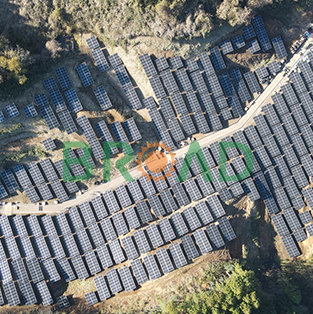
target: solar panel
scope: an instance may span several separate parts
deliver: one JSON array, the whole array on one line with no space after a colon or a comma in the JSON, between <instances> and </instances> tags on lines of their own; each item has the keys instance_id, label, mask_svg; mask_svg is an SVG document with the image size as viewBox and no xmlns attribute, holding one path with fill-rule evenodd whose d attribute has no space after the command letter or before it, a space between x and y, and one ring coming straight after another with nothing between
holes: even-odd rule
<instances>
[{"instance_id":1,"label":"solar panel","mask_svg":"<svg viewBox=\"0 0 313 314\"><path fill-rule=\"evenodd\" d=\"M7 191L11 194L15 193L20 188L19 185L16 180L11 170L12 169L8 169L1 173L1 177L3 181Z\"/></svg>"},{"instance_id":2,"label":"solar panel","mask_svg":"<svg viewBox=\"0 0 313 314\"><path fill-rule=\"evenodd\" d=\"M312 69L310 65L310 63L306 62L300 62L299 61L298 66L301 72L301 75L307 84L311 83L313 80L313 73Z\"/></svg>"},{"instance_id":3,"label":"solar panel","mask_svg":"<svg viewBox=\"0 0 313 314\"><path fill-rule=\"evenodd\" d=\"M211 61L207 52L206 51L198 55L198 62L200 69L205 71L209 74L214 74L215 72L213 65Z\"/></svg>"},{"instance_id":4,"label":"solar panel","mask_svg":"<svg viewBox=\"0 0 313 314\"><path fill-rule=\"evenodd\" d=\"M90 50L96 49L96 48L100 47L98 40L97 40L96 36L92 35L94 36L92 36L86 39L86 42Z\"/></svg>"},{"instance_id":5,"label":"solar panel","mask_svg":"<svg viewBox=\"0 0 313 314\"><path fill-rule=\"evenodd\" d=\"M103 142L112 142L114 141L112 136L106 123L104 120L102 120L97 123L96 123L95 127L100 137ZM118 148L114 147L113 146L110 150L113 155L118 153L119 152Z\"/></svg>"},{"instance_id":6,"label":"solar panel","mask_svg":"<svg viewBox=\"0 0 313 314\"><path fill-rule=\"evenodd\" d=\"M249 49L250 53L254 54L255 53L260 51L261 49L260 45L259 44L257 39L254 39L248 42L247 43L247 48Z\"/></svg>"},{"instance_id":7,"label":"solar panel","mask_svg":"<svg viewBox=\"0 0 313 314\"><path fill-rule=\"evenodd\" d=\"M149 276L151 280L154 280L160 277L161 275L161 273L156 262L155 258L153 254L149 254L143 258L143 261L146 268Z\"/></svg>"},{"instance_id":8,"label":"solar panel","mask_svg":"<svg viewBox=\"0 0 313 314\"><path fill-rule=\"evenodd\" d=\"M274 109L273 105L269 104L265 106L262 109L265 114L265 116L268 122L272 127L273 131L274 131L273 126L274 126L280 123L280 121ZM279 124L278 128L282 127Z\"/></svg>"},{"instance_id":9,"label":"solar panel","mask_svg":"<svg viewBox=\"0 0 313 314\"><path fill-rule=\"evenodd\" d=\"M65 102L59 90L60 89L54 89L56 90L48 91L48 92L51 99L51 102L56 112L60 112L67 109Z\"/></svg>"},{"instance_id":10,"label":"solar panel","mask_svg":"<svg viewBox=\"0 0 313 314\"><path fill-rule=\"evenodd\" d=\"M24 112L27 118L30 118L38 116L38 113L36 109L32 103L24 107ZM0 122L2 122L5 120L2 121L1 116L0 118Z\"/></svg>"},{"instance_id":11,"label":"solar panel","mask_svg":"<svg viewBox=\"0 0 313 314\"><path fill-rule=\"evenodd\" d=\"M59 112L57 114L59 119L67 134L77 133L78 131L78 130L72 117L69 111L67 110L63 110L65 111Z\"/></svg>"},{"instance_id":12,"label":"solar panel","mask_svg":"<svg viewBox=\"0 0 313 314\"><path fill-rule=\"evenodd\" d=\"M223 95L223 91L217 76L214 74L209 76L208 77L206 72L203 73L203 74L207 85L209 90L212 94L213 95L211 96L216 98Z\"/></svg>"},{"instance_id":13,"label":"solar panel","mask_svg":"<svg viewBox=\"0 0 313 314\"><path fill-rule=\"evenodd\" d=\"M194 234L193 234L197 244L202 255L209 252L213 250L213 249L206 235L204 230L202 229L200 229L196 231L195 230Z\"/></svg>"},{"instance_id":14,"label":"solar panel","mask_svg":"<svg viewBox=\"0 0 313 314\"><path fill-rule=\"evenodd\" d=\"M285 235L290 234L290 231L289 231L286 223L284 219L282 214L278 214L273 216L272 217L272 221L275 227L278 234L282 237Z\"/></svg>"},{"instance_id":15,"label":"solar panel","mask_svg":"<svg viewBox=\"0 0 313 314\"><path fill-rule=\"evenodd\" d=\"M167 213L170 213L178 209L178 207L170 190L168 189L163 190L165 191L160 192L160 197L162 201L163 205L164 206L160 205L165 209Z\"/></svg>"},{"instance_id":16,"label":"solar panel","mask_svg":"<svg viewBox=\"0 0 313 314\"><path fill-rule=\"evenodd\" d=\"M120 210L120 208L115 195L112 190L108 190L103 193L103 198L108 209L110 214L112 214Z\"/></svg>"},{"instance_id":17,"label":"solar panel","mask_svg":"<svg viewBox=\"0 0 313 314\"><path fill-rule=\"evenodd\" d=\"M89 305L89 306L97 304L99 302L96 294L94 291L92 291L84 295L87 305Z\"/></svg>"},{"instance_id":18,"label":"solar panel","mask_svg":"<svg viewBox=\"0 0 313 314\"><path fill-rule=\"evenodd\" d=\"M185 134L189 136L197 133L197 131L192 120L190 115L187 113L185 113L180 116L181 125L182 125L185 132Z\"/></svg>"},{"instance_id":19,"label":"solar panel","mask_svg":"<svg viewBox=\"0 0 313 314\"><path fill-rule=\"evenodd\" d=\"M252 25L249 25L243 29L243 34L245 39L248 40L256 36L254 29L253 29Z\"/></svg>"},{"instance_id":20,"label":"solar panel","mask_svg":"<svg viewBox=\"0 0 313 314\"><path fill-rule=\"evenodd\" d=\"M157 68L159 72L160 72L170 67L169 66L169 65L165 57L163 56L161 57L156 59L155 62Z\"/></svg>"},{"instance_id":21,"label":"solar panel","mask_svg":"<svg viewBox=\"0 0 313 314\"><path fill-rule=\"evenodd\" d=\"M189 227L189 230L193 231L201 227L202 225L202 224L199 219L193 207L187 207L183 212L183 216L185 219Z\"/></svg>"},{"instance_id":22,"label":"solar panel","mask_svg":"<svg viewBox=\"0 0 313 314\"><path fill-rule=\"evenodd\" d=\"M103 200L101 196L94 197L91 201L92 206L96 214L97 218L97 220L100 220L108 216L108 214L104 204Z\"/></svg>"},{"instance_id":23,"label":"solar panel","mask_svg":"<svg viewBox=\"0 0 313 314\"><path fill-rule=\"evenodd\" d=\"M110 69L110 67L102 49L99 47L97 48L95 48L91 53L97 66L98 70L102 73Z\"/></svg>"},{"instance_id":24,"label":"solar panel","mask_svg":"<svg viewBox=\"0 0 313 314\"><path fill-rule=\"evenodd\" d=\"M222 55L220 52L219 48L217 46L215 47L210 49L210 56L214 67L217 72L221 70L226 68L226 66L223 59ZM231 43L229 41L229 43L231 47Z\"/></svg>"},{"instance_id":25,"label":"solar panel","mask_svg":"<svg viewBox=\"0 0 313 314\"><path fill-rule=\"evenodd\" d=\"M124 261L125 260L125 256L122 250L120 243L118 239L115 239L109 243L109 247L114 261L115 261L116 264L118 264Z\"/></svg>"},{"instance_id":26,"label":"solar panel","mask_svg":"<svg viewBox=\"0 0 313 314\"><path fill-rule=\"evenodd\" d=\"M156 108L157 106L157 105L153 97L151 96L143 99L143 103L144 107L148 108L146 109Z\"/></svg>"},{"instance_id":27,"label":"solar panel","mask_svg":"<svg viewBox=\"0 0 313 314\"><path fill-rule=\"evenodd\" d=\"M162 235L165 242L166 243L176 238L176 236L173 229L171 224L170 223L168 218L162 218L158 223L158 225L160 229Z\"/></svg>"},{"instance_id":28,"label":"solar panel","mask_svg":"<svg viewBox=\"0 0 313 314\"><path fill-rule=\"evenodd\" d=\"M0 277L2 281L2 284L6 284L6 283L11 281L13 280L10 268L9 263L6 259L0 261Z\"/></svg>"},{"instance_id":29,"label":"solar panel","mask_svg":"<svg viewBox=\"0 0 313 314\"><path fill-rule=\"evenodd\" d=\"M86 226L88 226L96 222L96 219L89 202L84 202L79 205L80 211L84 220Z\"/></svg>"},{"instance_id":30,"label":"solar panel","mask_svg":"<svg viewBox=\"0 0 313 314\"><path fill-rule=\"evenodd\" d=\"M39 94L34 97L34 100L36 104L39 108L43 107L49 104L48 100L45 94Z\"/></svg>"},{"instance_id":31,"label":"solar panel","mask_svg":"<svg viewBox=\"0 0 313 314\"><path fill-rule=\"evenodd\" d=\"M71 258L71 261L76 274L78 279L83 280L88 278L89 276L89 275L83 260L81 256L76 256L73 258Z\"/></svg>"},{"instance_id":32,"label":"solar panel","mask_svg":"<svg viewBox=\"0 0 313 314\"><path fill-rule=\"evenodd\" d=\"M141 224L136 213L136 211L134 207L127 207L129 208L125 209L124 214L127 221L128 227L129 225L130 230L133 230L138 228L142 225Z\"/></svg>"},{"instance_id":33,"label":"solar panel","mask_svg":"<svg viewBox=\"0 0 313 314\"><path fill-rule=\"evenodd\" d=\"M118 121L115 122L110 124L110 126L116 139L120 142L129 143L127 136L120 122Z\"/></svg>"},{"instance_id":34,"label":"solar panel","mask_svg":"<svg viewBox=\"0 0 313 314\"><path fill-rule=\"evenodd\" d=\"M84 253L85 261L91 275L94 275L102 271L101 270L101 269L94 251L92 250L89 251Z\"/></svg>"},{"instance_id":35,"label":"solar panel","mask_svg":"<svg viewBox=\"0 0 313 314\"><path fill-rule=\"evenodd\" d=\"M145 230L141 229L137 231L136 231L133 236L137 247L140 253L142 254L146 253L151 250L151 248L148 241L144 231Z\"/></svg>"},{"instance_id":36,"label":"solar panel","mask_svg":"<svg viewBox=\"0 0 313 314\"><path fill-rule=\"evenodd\" d=\"M148 236L152 245L152 246L154 249L159 247L163 245L164 243L162 239L161 235L158 229L156 224L151 224L149 225L148 225L146 229L145 229Z\"/></svg>"},{"instance_id":37,"label":"solar panel","mask_svg":"<svg viewBox=\"0 0 313 314\"><path fill-rule=\"evenodd\" d=\"M103 245L96 248L97 254L101 264L103 270L104 269L108 268L114 265L113 261L109 252L108 246L107 245Z\"/></svg>"},{"instance_id":38,"label":"solar panel","mask_svg":"<svg viewBox=\"0 0 313 314\"><path fill-rule=\"evenodd\" d=\"M168 253L168 251L164 248L161 249L156 251L156 256L160 266L163 273L164 274L168 273L174 270L174 267Z\"/></svg>"},{"instance_id":39,"label":"solar panel","mask_svg":"<svg viewBox=\"0 0 313 314\"><path fill-rule=\"evenodd\" d=\"M50 138L48 138L44 140L43 139L42 143L44 146L46 151L48 151L56 149L56 147L55 142Z\"/></svg>"},{"instance_id":40,"label":"solar panel","mask_svg":"<svg viewBox=\"0 0 313 314\"><path fill-rule=\"evenodd\" d=\"M62 67L55 70L55 72L56 76L58 80L62 90L64 91L68 89L73 87L72 83L68 75L67 71L65 67Z\"/></svg>"},{"instance_id":41,"label":"solar panel","mask_svg":"<svg viewBox=\"0 0 313 314\"><path fill-rule=\"evenodd\" d=\"M274 189L273 194L274 197L278 204L278 205L281 209L285 209L291 207L289 200L285 191L282 187L277 187L279 188Z\"/></svg>"},{"instance_id":42,"label":"solar panel","mask_svg":"<svg viewBox=\"0 0 313 314\"><path fill-rule=\"evenodd\" d=\"M11 262L12 267L14 276L16 280L16 281L20 282L24 281L28 281L29 280L25 265L24 264L23 260L20 258L21 259L16 259Z\"/></svg>"},{"instance_id":43,"label":"solar panel","mask_svg":"<svg viewBox=\"0 0 313 314\"><path fill-rule=\"evenodd\" d=\"M290 73L289 78L291 79L292 83L292 85L298 95L300 95L302 93L307 92L307 89L305 84L299 72L294 71Z\"/></svg>"},{"instance_id":44,"label":"solar panel","mask_svg":"<svg viewBox=\"0 0 313 314\"><path fill-rule=\"evenodd\" d=\"M105 241L104 237L103 237L98 224L96 222L88 227L89 235L93 243L93 247L97 247L100 246L105 243Z\"/></svg>"},{"instance_id":45,"label":"solar panel","mask_svg":"<svg viewBox=\"0 0 313 314\"><path fill-rule=\"evenodd\" d=\"M302 109L302 107L297 105L296 105L291 108L291 109L293 117L298 127L300 128L300 127L308 124L308 119L307 121L306 115Z\"/></svg>"},{"instance_id":46,"label":"solar panel","mask_svg":"<svg viewBox=\"0 0 313 314\"><path fill-rule=\"evenodd\" d=\"M133 142L138 141L142 139L142 136L138 128L134 119L135 118L128 118L123 124L124 127L126 131L131 142Z\"/></svg>"},{"instance_id":47,"label":"solar panel","mask_svg":"<svg viewBox=\"0 0 313 314\"><path fill-rule=\"evenodd\" d=\"M152 77L157 75L157 72L154 66L150 56L146 52L146 54L139 56L139 59L144 70L148 78Z\"/></svg>"},{"instance_id":48,"label":"solar panel","mask_svg":"<svg viewBox=\"0 0 313 314\"><path fill-rule=\"evenodd\" d=\"M21 303L16 287L15 283L13 281L9 281L9 282L4 283L3 286L4 293L6 297L8 303L10 307L16 306L20 304Z\"/></svg>"},{"instance_id":49,"label":"solar panel","mask_svg":"<svg viewBox=\"0 0 313 314\"><path fill-rule=\"evenodd\" d=\"M293 89L291 84L289 83L286 84L281 87L281 88L284 97L289 107L293 105L298 103L298 100L296 95Z\"/></svg>"},{"instance_id":50,"label":"solar panel","mask_svg":"<svg viewBox=\"0 0 313 314\"><path fill-rule=\"evenodd\" d=\"M34 284L36 284L45 279L40 267L39 263L36 257L33 258L28 260L26 260L26 264L32 281L33 281Z\"/></svg>"},{"instance_id":51,"label":"solar panel","mask_svg":"<svg viewBox=\"0 0 313 314\"><path fill-rule=\"evenodd\" d=\"M57 236L53 237L49 237L47 238L50 245L51 251L53 256L59 259L61 258L65 258L66 256L65 252L63 248L59 237Z\"/></svg>"},{"instance_id":52,"label":"solar panel","mask_svg":"<svg viewBox=\"0 0 313 314\"><path fill-rule=\"evenodd\" d=\"M123 63L120 57L116 52L115 54L111 55L109 55L109 61L111 64L111 65L114 69L118 67L119 65L123 64Z\"/></svg>"},{"instance_id":53,"label":"solar panel","mask_svg":"<svg viewBox=\"0 0 313 314\"><path fill-rule=\"evenodd\" d=\"M121 239L121 243L126 254L128 260L132 260L140 256L136 248L132 237L130 236L128 236Z\"/></svg>"},{"instance_id":54,"label":"solar panel","mask_svg":"<svg viewBox=\"0 0 313 314\"><path fill-rule=\"evenodd\" d=\"M145 282L148 281L148 277L146 272L140 259L138 259L131 262L131 268L134 275L138 284L141 285Z\"/></svg>"},{"instance_id":55,"label":"solar panel","mask_svg":"<svg viewBox=\"0 0 313 314\"><path fill-rule=\"evenodd\" d=\"M276 36L276 37L272 39L272 43L278 58L278 59L282 59L286 57L287 57L288 54L285 47L283 42L281 36Z\"/></svg>"},{"instance_id":56,"label":"solar panel","mask_svg":"<svg viewBox=\"0 0 313 314\"><path fill-rule=\"evenodd\" d=\"M88 68L86 63L80 63L76 68L76 70L84 87L87 87L93 84L94 82L94 81Z\"/></svg>"},{"instance_id":57,"label":"solar panel","mask_svg":"<svg viewBox=\"0 0 313 314\"><path fill-rule=\"evenodd\" d=\"M234 51L234 48L233 48L231 40L226 40L220 43L220 47L222 51L223 54L225 55Z\"/></svg>"},{"instance_id":58,"label":"solar panel","mask_svg":"<svg viewBox=\"0 0 313 314\"><path fill-rule=\"evenodd\" d=\"M129 267L124 267L118 270L118 272L120 277L125 291L128 292L132 291L136 289L136 285L133 277Z\"/></svg>"},{"instance_id":59,"label":"solar panel","mask_svg":"<svg viewBox=\"0 0 313 314\"><path fill-rule=\"evenodd\" d=\"M280 63L279 63L275 60L267 64L267 67L270 73L275 76L275 75L281 71L281 67Z\"/></svg>"},{"instance_id":60,"label":"solar panel","mask_svg":"<svg viewBox=\"0 0 313 314\"><path fill-rule=\"evenodd\" d=\"M123 235L129 232L129 231L122 213L120 212L112 216L112 220L115 228L118 235L119 236Z\"/></svg>"},{"instance_id":61,"label":"solar panel","mask_svg":"<svg viewBox=\"0 0 313 314\"><path fill-rule=\"evenodd\" d=\"M174 78L173 74L170 69L166 69L168 70L164 70L161 75L163 82L169 94L172 94L179 90L179 88Z\"/></svg>"},{"instance_id":62,"label":"solar panel","mask_svg":"<svg viewBox=\"0 0 313 314\"><path fill-rule=\"evenodd\" d=\"M245 46L245 42L242 36L243 35L238 35L233 38L232 39L232 44L234 48L234 50L238 50L244 47ZM250 39L249 37L248 39Z\"/></svg>"},{"instance_id":63,"label":"solar panel","mask_svg":"<svg viewBox=\"0 0 313 314\"><path fill-rule=\"evenodd\" d=\"M23 165L21 164L19 165L14 167L13 169L16 176L19 182L20 186L24 189L30 186L32 186L32 184L30 180L30 178L27 173Z\"/></svg>"},{"instance_id":64,"label":"solar panel","mask_svg":"<svg viewBox=\"0 0 313 314\"><path fill-rule=\"evenodd\" d=\"M101 85L93 89L94 93L99 104L102 110L106 110L112 107L112 104L103 86Z\"/></svg>"},{"instance_id":65,"label":"solar panel","mask_svg":"<svg viewBox=\"0 0 313 314\"><path fill-rule=\"evenodd\" d=\"M195 70L195 71L189 74L190 75L190 79L194 89L196 91L199 93L203 93L208 92L208 88L207 87L204 79L202 75L199 70Z\"/></svg>"},{"instance_id":66,"label":"solar panel","mask_svg":"<svg viewBox=\"0 0 313 314\"><path fill-rule=\"evenodd\" d=\"M0 123L1 123L5 121L5 117L2 111L0 109Z\"/></svg>"},{"instance_id":67,"label":"solar panel","mask_svg":"<svg viewBox=\"0 0 313 314\"><path fill-rule=\"evenodd\" d=\"M227 219L226 217L223 217L218 220L218 224L222 233L224 240L227 242L231 241L236 238L235 232L234 231L230 223Z\"/></svg>"},{"instance_id":68,"label":"solar panel","mask_svg":"<svg viewBox=\"0 0 313 314\"><path fill-rule=\"evenodd\" d=\"M75 234L76 241L80 249L81 254L84 254L84 252L88 252L87 251L92 249L92 245L90 241L87 233L85 229L81 229L76 231L76 236Z\"/></svg>"},{"instance_id":69,"label":"solar panel","mask_svg":"<svg viewBox=\"0 0 313 314\"><path fill-rule=\"evenodd\" d=\"M34 241L33 243L35 246L37 253L37 255L42 259L40 260L44 260L52 257L51 256L51 255L46 242L46 238L42 236L37 236L32 240Z\"/></svg>"},{"instance_id":70,"label":"solar panel","mask_svg":"<svg viewBox=\"0 0 313 314\"><path fill-rule=\"evenodd\" d=\"M58 281L62 279L61 278L58 272L54 263L53 259L50 258L43 261L42 264L44 271L46 275L46 279L50 280L53 283Z\"/></svg>"},{"instance_id":71,"label":"solar panel","mask_svg":"<svg viewBox=\"0 0 313 314\"><path fill-rule=\"evenodd\" d=\"M178 237L180 237L188 233L189 232L186 224L184 221L181 213L177 212L170 217L170 221L177 236Z\"/></svg>"},{"instance_id":72,"label":"solar panel","mask_svg":"<svg viewBox=\"0 0 313 314\"><path fill-rule=\"evenodd\" d=\"M47 124L47 125L51 130L57 127L59 127L59 123L52 109L48 104L47 106L46 106L39 108L42 116Z\"/></svg>"},{"instance_id":73,"label":"solar panel","mask_svg":"<svg viewBox=\"0 0 313 314\"><path fill-rule=\"evenodd\" d=\"M312 216L311 211L308 210L308 211L303 212L299 214L299 217L302 224L305 225L312 222L313 218L312 220Z\"/></svg>"},{"instance_id":74,"label":"solar panel","mask_svg":"<svg viewBox=\"0 0 313 314\"><path fill-rule=\"evenodd\" d=\"M139 215L142 224L143 224L147 223L153 220L152 214L151 213L148 207L146 202L144 201L140 202L139 201L136 205L137 211Z\"/></svg>"},{"instance_id":75,"label":"solar panel","mask_svg":"<svg viewBox=\"0 0 313 314\"><path fill-rule=\"evenodd\" d=\"M116 269L111 269L106 273L106 277L111 291L113 295L119 293L117 292L121 292L123 289Z\"/></svg>"},{"instance_id":76,"label":"solar panel","mask_svg":"<svg viewBox=\"0 0 313 314\"><path fill-rule=\"evenodd\" d=\"M159 76L152 76L154 77L150 77L149 80L150 83L156 99L161 99L167 97L167 95L164 87Z\"/></svg>"},{"instance_id":77,"label":"solar panel","mask_svg":"<svg viewBox=\"0 0 313 314\"><path fill-rule=\"evenodd\" d=\"M47 306L53 304L54 302L48 287L46 282L45 281L41 281L41 282L35 284L35 287L39 296L40 296L41 304L42 302L43 306Z\"/></svg>"},{"instance_id":78,"label":"solar panel","mask_svg":"<svg viewBox=\"0 0 313 314\"><path fill-rule=\"evenodd\" d=\"M72 88L64 92L64 94L70 106L72 112L75 113L79 112L79 111L83 110L83 107L74 89Z\"/></svg>"},{"instance_id":79,"label":"solar panel","mask_svg":"<svg viewBox=\"0 0 313 314\"><path fill-rule=\"evenodd\" d=\"M196 184L195 180L194 179L190 179L186 181L182 184L184 185L187 192L189 196L189 197L192 201L196 201L202 198L201 192L200 191Z\"/></svg>"},{"instance_id":80,"label":"solar panel","mask_svg":"<svg viewBox=\"0 0 313 314\"><path fill-rule=\"evenodd\" d=\"M110 298L111 296L111 291L110 293L106 280L105 282L105 277L102 276L104 275L100 275L96 277L95 276L94 281L97 291L100 301L106 300Z\"/></svg>"},{"instance_id":81,"label":"solar panel","mask_svg":"<svg viewBox=\"0 0 313 314\"><path fill-rule=\"evenodd\" d=\"M272 45L267 34L266 30L264 28L260 28L256 30L256 33L260 43L261 47L264 53L265 52L269 50L272 49Z\"/></svg>"},{"instance_id":82,"label":"solar panel","mask_svg":"<svg viewBox=\"0 0 313 314\"><path fill-rule=\"evenodd\" d=\"M225 244L220 232L218 228L215 224L210 224L212 225L207 226L205 230L214 249L218 249L224 246Z\"/></svg>"},{"instance_id":83,"label":"solar panel","mask_svg":"<svg viewBox=\"0 0 313 314\"><path fill-rule=\"evenodd\" d=\"M174 56L169 59L169 62L171 69L179 69L183 67L184 66L182 62L182 60L180 56Z\"/></svg>"},{"instance_id":84,"label":"solar panel","mask_svg":"<svg viewBox=\"0 0 313 314\"><path fill-rule=\"evenodd\" d=\"M238 80L240 81L234 82L234 84L235 88L239 96L242 103L246 103L248 101L252 100L252 98L250 94L247 86L244 80L242 79Z\"/></svg>"},{"instance_id":85,"label":"solar panel","mask_svg":"<svg viewBox=\"0 0 313 314\"><path fill-rule=\"evenodd\" d=\"M220 76L219 77L220 82L224 91L225 96L230 96L234 94L235 92L232 83L230 79L230 77L228 73L225 73Z\"/></svg>"},{"instance_id":86,"label":"solar panel","mask_svg":"<svg viewBox=\"0 0 313 314\"><path fill-rule=\"evenodd\" d=\"M128 101L129 106L133 109L139 109L143 106L142 105L137 93L137 89L132 87L132 86L130 83L128 89L124 88L124 92L126 97Z\"/></svg>"},{"instance_id":87,"label":"solar panel","mask_svg":"<svg viewBox=\"0 0 313 314\"><path fill-rule=\"evenodd\" d=\"M181 91L183 92L185 91L189 91L193 90L193 88L190 80L187 74L186 69L182 68L174 72L174 76L179 86Z\"/></svg>"},{"instance_id":88,"label":"solar panel","mask_svg":"<svg viewBox=\"0 0 313 314\"><path fill-rule=\"evenodd\" d=\"M288 253L291 258L298 256L301 254L298 248L294 239L291 235L286 235L288 236L282 237L282 239L283 243Z\"/></svg>"},{"instance_id":89,"label":"solar panel","mask_svg":"<svg viewBox=\"0 0 313 314\"><path fill-rule=\"evenodd\" d=\"M70 198L69 197L62 184L59 180L56 180L52 182L51 181L50 186L56 197L61 203L66 201Z\"/></svg>"},{"instance_id":90,"label":"solar panel","mask_svg":"<svg viewBox=\"0 0 313 314\"><path fill-rule=\"evenodd\" d=\"M185 64L188 71L190 73L199 69L199 67L196 60L192 58L185 60Z\"/></svg>"}]
</instances>

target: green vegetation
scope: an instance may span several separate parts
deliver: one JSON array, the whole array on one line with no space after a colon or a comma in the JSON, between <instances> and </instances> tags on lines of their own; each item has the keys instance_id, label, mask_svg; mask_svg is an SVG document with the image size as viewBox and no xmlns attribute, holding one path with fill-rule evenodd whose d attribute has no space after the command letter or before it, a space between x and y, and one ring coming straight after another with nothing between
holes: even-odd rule
<instances>
[{"instance_id":1,"label":"green vegetation","mask_svg":"<svg viewBox=\"0 0 313 314\"><path fill-rule=\"evenodd\" d=\"M217 266L214 272L209 272L205 274L203 283L207 288L188 294L182 298L169 301L161 312L165 314L175 314L186 313L190 314L205 313L220 314L225 313L230 313L237 314L242 313L246 314L255 313L260 307L260 302L259 295L255 281L254 272L245 270L237 263L233 264L226 264L218 265L220 269ZM216 270L219 277L216 281Z\"/></svg>"},{"instance_id":2,"label":"green vegetation","mask_svg":"<svg viewBox=\"0 0 313 314\"><path fill-rule=\"evenodd\" d=\"M307 314L312 313L313 303L310 293L313 285L312 270L312 261L304 262L300 261L282 263L281 267L271 269L264 273L248 269L237 262L230 261L228 262L215 262L208 265L202 275L194 279L194 285L187 287L179 287L176 293L170 297L170 300L160 300L160 305L156 308L146 312L150 313L173 314L288 314Z\"/></svg>"},{"instance_id":3,"label":"green vegetation","mask_svg":"<svg viewBox=\"0 0 313 314\"><path fill-rule=\"evenodd\" d=\"M48 157L49 155L46 151L39 146L31 146L33 147L28 147L21 151L17 151L9 153L8 152L8 156L5 159L6 162L16 162L18 163L23 159L27 157L32 157L41 158Z\"/></svg>"},{"instance_id":4,"label":"green vegetation","mask_svg":"<svg viewBox=\"0 0 313 314\"><path fill-rule=\"evenodd\" d=\"M284 1L262 0L211 0L207 1L195 0L97 0L56 0L48 1L30 0L17 3L6 1L2 2L2 9L0 13L0 85L0 100L6 100L17 95L16 91L18 86L28 87L30 78L34 81L40 79L42 74L65 53L74 52L76 48L74 37L82 33L93 32L104 41L106 45L113 46L117 45L127 48L129 40L140 36L151 37L160 37L171 40L184 38L188 39L207 36L212 30L220 25L221 20L225 20L232 26L248 23L254 12L262 10L268 14L273 11L275 16L287 20L292 8L303 11L311 4L313 0L288 0Z\"/></svg>"},{"instance_id":5,"label":"green vegetation","mask_svg":"<svg viewBox=\"0 0 313 314\"><path fill-rule=\"evenodd\" d=\"M15 131L21 130L23 127L24 126L20 123L16 124L3 126L0 127L0 137L1 135L5 135L9 134L11 135L13 134L17 132Z\"/></svg>"}]
</instances>

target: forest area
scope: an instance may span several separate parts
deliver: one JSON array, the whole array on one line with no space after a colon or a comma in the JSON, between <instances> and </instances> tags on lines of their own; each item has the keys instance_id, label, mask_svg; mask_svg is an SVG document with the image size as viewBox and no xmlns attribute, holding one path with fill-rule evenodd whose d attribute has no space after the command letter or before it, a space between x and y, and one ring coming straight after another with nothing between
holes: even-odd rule
<instances>
[{"instance_id":1,"label":"forest area","mask_svg":"<svg viewBox=\"0 0 313 314\"><path fill-rule=\"evenodd\" d=\"M37 0L1 0L0 25L0 72L1 100L6 100L16 96L16 89L22 86L26 89L32 81L38 81L41 75L47 71L51 65L64 56L78 50L75 40L75 34L94 33L109 47L125 47L130 39L143 36L165 38L169 40L189 39L208 36L212 30L217 29L221 23L226 21L232 27L249 23L254 14L263 10L268 15L285 12L289 15L291 6L303 12L311 4L312 0L301 0L297 1L289 0L200 0L133 0L129 1L123 0L77 0L49 0L44 2Z\"/></svg>"}]
</instances>

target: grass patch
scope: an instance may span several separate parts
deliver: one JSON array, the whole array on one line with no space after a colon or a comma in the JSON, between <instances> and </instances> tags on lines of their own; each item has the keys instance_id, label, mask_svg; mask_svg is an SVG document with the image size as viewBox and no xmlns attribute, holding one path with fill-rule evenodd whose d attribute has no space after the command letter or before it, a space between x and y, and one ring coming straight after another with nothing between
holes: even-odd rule
<instances>
[{"instance_id":1,"label":"grass patch","mask_svg":"<svg viewBox=\"0 0 313 314\"><path fill-rule=\"evenodd\" d=\"M38 146L33 146L21 151L19 151L12 153L7 157L5 159L6 162L12 161L16 162L20 162L23 159L27 157L33 157L44 158L49 156L49 153L45 151L45 150Z\"/></svg>"},{"instance_id":2,"label":"grass patch","mask_svg":"<svg viewBox=\"0 0 313 314\"><path fill-rule=\"evenodd\" d=\"M2 135L11 134L24 127L23 126L21 123L17 123L19 124L16 124L8 126L4 126L0 127L0 136Z\"/></svg>"}]
</instances>

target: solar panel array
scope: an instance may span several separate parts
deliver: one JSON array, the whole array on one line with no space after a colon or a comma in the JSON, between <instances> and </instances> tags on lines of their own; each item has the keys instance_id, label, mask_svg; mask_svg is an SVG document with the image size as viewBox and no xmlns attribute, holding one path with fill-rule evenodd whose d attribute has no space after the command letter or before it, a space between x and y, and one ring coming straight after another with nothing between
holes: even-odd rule
<instances>
[{"instance_id":1,"label":"solar panel array","mask_svg":"<svg viewBox=\"0 0 313 314\"><path fill-rule=\"evenodd\" d=\"M281 37L282 36L278 36L274 38L273 37L272 42L273 46L277 55L278 59L282 59L287 57L288 54L285 47Z\"/></svg>"},{"instance_id":2,"label":"solar panel array","mask_svg":"<svg viewBox=\"0 0 313 314\"><path fill-rule=\"evenodd\" d=\"M30 104L24 107L24 112L27 118L32 118L38 116L38 113L34 105L32 104ZM1 119L0 117L0 121L1 123Z\"/></svg>"},{"instance_id":3,"label":"solar panel array","mask_svg":"<svg viewBox=\"0 0 313 314\"><path fill-rule=\"evenodd\" d=\"M76 70L79 76L84 87L87 87L93 84L94 82L94 81L88 68L86 63L80 63L76 68Z\"/></svg>"},{"instance_id":4,"label":"solar panel array","mask_svg":"<svg viewBox=\"0 0 313 314\"><path fill-rule=\"evenodd\" d=\"M13 118L19 115L19 112L15 104L13 103L5 107L5 110L7 115L9 119L12 118Z\"/></svg>"},{"instance_id":5,"label":"solar panel array","mask_svg":"<svg viewBox=\"0 0 313 314\"><path fill-rule=\"evenodd\" d=\"M93 90L97 100L102 110L106 110L111 108L112 106L112 104L103 86L101 85L100 85Z\"/></svg>"}]
</instances>

